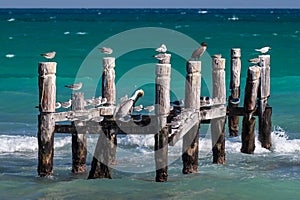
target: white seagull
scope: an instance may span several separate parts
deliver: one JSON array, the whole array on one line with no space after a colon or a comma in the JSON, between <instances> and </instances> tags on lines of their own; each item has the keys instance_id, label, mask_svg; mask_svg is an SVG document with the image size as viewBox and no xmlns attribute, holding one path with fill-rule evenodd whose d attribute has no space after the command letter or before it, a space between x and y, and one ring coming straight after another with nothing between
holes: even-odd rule
<instances>
[{"instance_id":1,"label":"white seagull","mask_svg":"<svg viewBox=\"0 0 300 200\"><path fill-rule=\"evenodd\" d=\"M56 54L56 52L54 51L52 52L50 52L41 54L41 56L42 56L47 59L49 60L54 58Z\"/></svg>"},{"instance_id":2,"label":"white seagull","mask_svg":"<svg viewBox=\"0 0 300 200\"><path fill-rule=\"evenodd\" d=\"M161 44L161 46L154 51L156 51L160 53L166 53L167 49L167 48L165 44Z\"/></svg>"},{"instance_id":3,"label":"white seagull","mask_svg":"<svg viewBox=\"0 0 300 200\"><path fill-rule=\"evenodd\" d=\"M271 48L272 47L267 46L265 47L264 47L260 49L256 49L254 50L263 54L267 53Z\"/></svg>"},{"instance_id":4,"label":"white seagull","mask_svg":"<svg viewBox=\"0 0 300 200\"><path fill-rule=\"evenodd\" d=\"M64 86L73 90L80 90L81 89L83 84L81 83L83 82L78 82L80 83L77 83L69 85L66 85Z\"/></svg>"},{"instance_id":5,"label":"white seagull","mask_svg":"<svg viewBox=\"0 0 300 200\"><path fill-rule=\"evenodd\" d=\"M60 102L56 102L55 105L55 109L58 109L62 106Z\"/></svg>"},{"instance_id":6,"label":"white seagull","mask_svg":"<svg viewBox=\"0 0 300 200\"><path fill-rule=\"evenodd\" d=\"M99 48L102 53L107 54L108 54L108 55L113 53L113 49L108 47L102 47L100 48Z\"/></svg>"},{"instance_id":7,"label":"white seagull","mask_svg":"<svg viewBox=\"0 0 300 200\"><path fill-rule=\"evenodd\" d=\"M72 103L72 100L70 99L66 102L61 103L61 106L66 109L69 109L67 108L71 107Z\"/></svg>"},{"instance_id":8,"label":"white seagull","mask_svg":"<svg viewBox=\"0 0 300 200\"><path fill-rule=\"evenodd\" d=\"M163 60L167 58L165 57L167 57L165 53L162 53L152 56L158 60L162 61Z\"/></svg>"},{"instance_id":9,"label":"white seagull","mask_svg":"<svg viewBox=\"0 0 300 200\"><path fill-rule=\"evenodd\" d=\"M203 55L207 48L207 43L203 42L202 42L200 47L195 50L194 51L191 56L191 59L189 60L194 59L198 59L199 61L199 58Z\"/></svg>"}]
</instances>

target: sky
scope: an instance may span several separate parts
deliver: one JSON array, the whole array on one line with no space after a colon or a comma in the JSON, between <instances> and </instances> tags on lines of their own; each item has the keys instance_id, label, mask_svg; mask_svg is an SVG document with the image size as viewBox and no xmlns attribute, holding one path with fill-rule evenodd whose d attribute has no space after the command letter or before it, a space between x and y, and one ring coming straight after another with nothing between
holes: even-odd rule
<instances>
[{"instance_id":1,"label":"sky","mask_svg":"<svg viewBox=\"0 0 300 200\"><path fill-rule=\"evenodd\" d=\"M0 8L300 8L300 0L0 0Z\"/></svg>"}]
</instances>

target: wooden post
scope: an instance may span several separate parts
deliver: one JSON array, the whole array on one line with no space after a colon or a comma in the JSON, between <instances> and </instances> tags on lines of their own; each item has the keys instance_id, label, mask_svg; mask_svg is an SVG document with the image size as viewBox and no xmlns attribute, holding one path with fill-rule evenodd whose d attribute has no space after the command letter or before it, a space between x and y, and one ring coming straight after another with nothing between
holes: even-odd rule
<instances>
[{"instance_id":1,"label":"wooden post","mask_svg":"<svg viewBox=\"0 0 300 200\"><path fill-rule=\"evenodd\" d=\"M76 122L72 122L75 127L75 133L72 133L72 172L75 173L82 173L86 172L86 165L87 145L87 140L86 135L84 126L85 126L85 122L74 121ZM72 94L72 111L80 112L80 111L84 110L84 93L78 92Z\"/></svg>"},{"instance_id":2,"label":"wooden post","mask_svg":"<svg viewBox=\"0 0 300 200\"><path fill-rule=\"evenodd\" d=\"M38 117L38 167L37 171L39 176L48 176L53 174L53 167L54 145L54 139L55 121L52 113L56 112L55 111L56 95L56 68L57 62L40 62L38 66L38 70L39 76L38 80L39 92L39 111L40 113Z\"/></svg>"},{"instance_id":3,"label":"wooden post","mask_svg":"<svg viewBox=\"0 0 300 200\"><path fill-rule=\"evenodd\" d=\"M158 128L159 132L155 134L155 143L154 148L155 152L156 174L156 182L166 182L168 175L168 139L169 131L166 125L167 120L167 116L170 111L170 84L171 64L156 64L156 96L155 105L156 107L155 112L158 119Z\"/></svg>"},{"instance_id":4,"label":"wooden post","mask_svg":"<svg viewBox=\"0 0 300 200\"><path fill-rule=\"evenodd\" d=\"M185 107L190 109L194 109L196 113L200 111L200 107L201 75L201 61L188 61L186 65L187 74L186 78L185 95ZM182 172L185 174L194 173L198 171L198 159L199 137L199 133L200 123L197 123L188 133L184 135L183 140L183 149L182 147L183 155L182 153L183 167Z\"/></svg>"},{"instance_id":5,"label":"wooden post","mask_svg":"<svg viewBox=\"0 0 300 200\"><path fill-rule=\"evenodd\" d=\"M116 101L116 96L115 77L115 69L114 71L115 63L115 58L113 57L104 57L103 60L103 64L102 83L102 98L106 98L107 100L106 106L107 105L115 105Z\"/></svg>"},{"instance_id":6,"label":"wooden post","mask_svg":"<svg viewBox=\"0 0 300 200\"><path fill-rule=\"evenodd\" d=\"M271 120L272 110L270 109L266 109L268 105L268 99L270 95L270 55L261 55L260 57L259 55L260 61L260 83L258 96L259 116L259 136L258 138L261 143L262 147L267 148L265 149L270 149L272 145L271 136Z\"/></svg>"},{"instance_id":7,"label":"wooden post","mask_svg":"<svg viewBox=\"0 0 300 200\"><path fill-rule=\"evenodd\" d=\"M225 155L225 128L226 116L224 117L216 118L211 120L211 127L212 141L213 149L212 147L213 155L213 163L218 164L225 164L226 160ZM220 102L218 103L226 105L226 96L225 75L225 60L223 57L222 59L220 55L214 55L212 61L212 65L213 69L212 73L213 83L213 98L215 102Z\"/></svg>"},{"instance_id":8,"label":"wooden post","mask_svg":"<svg viewBox=\"0 0 300 200\"><path fill-rule=\"evenodd\" d=\"M257 66L250 66L248 70L247 80L245 89L244 106L245 114L243 118L242 140L242 145L241 152L243 153L252 154L254 153L255 145L255 137L254 133L255 123L255 119L253 115L256 109L256 102L259 84L260 72L260 68Z\"/></svg>"},{"instance_id":9,"label":"wooden post","mask_svg":"<svg viewBox=\"0 0 300 200\"><path fill-rule=\"evenodd\" d=\"M103 132L100 133L94 155L91 165L91 169L89 174L88 179L103 178L111 178L109 166L115 162L117 140L115 130L113 126L112 116L106 116L101 123ZM115 57L104 57L103 60L102 86L102 98L106 98L108 102L104 105L115 105L116 101L115 73L114 67L115 67Z\"/></svg>"},{"instance_id":10,"label":"wooden post","mask_svg":"<svg viewBox=\"0 0 300 200\"><path fill-rule=\"evenodd\" d=\"M230 88L231 94L229 97L229 101L228 105L229 109L234 107L238 107L239 106L240 96L240 83L241 63L241 58L240 60L241 54L241 49L239 48L235 48L231 49L231 71ZM228 116L228 121L229 135L230 137L234 137L238 136L239 126L239 116Z\"/></svg>"}]
</instances>

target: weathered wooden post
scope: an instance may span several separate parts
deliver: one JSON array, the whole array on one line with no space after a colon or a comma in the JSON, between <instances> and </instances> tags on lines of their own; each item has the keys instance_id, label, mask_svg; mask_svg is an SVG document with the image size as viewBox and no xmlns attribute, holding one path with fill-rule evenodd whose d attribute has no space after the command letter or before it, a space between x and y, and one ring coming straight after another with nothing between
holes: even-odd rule
<instances>
[{"instance_id":1,"label":"weathered wooden post","mask_svg":"<svg viewBox=\"0 0 300 200\"><path fill-rule=\"evenodd\" d=\"M171 64L166 61L171 59L169 58L162 61L156 65L156 86L155 113L158 119L157 124L159 132L155 134L155 143L154 148L155 152L156 174L156 182L166 182L168 177L168 139L169 131L166 125L167 121L167 116L170 111L170 84ZM172 55L167 54L168 57Z\"/></svg>"},{"instance_id":2,"label":"weathered wooden post","mask_svg":"<svg viewBox=\"0 0 300 200\"><path fill-rule=\"evenodd\" d=\"M243 118L242 139L242 146L241 151L242 153L253 154L255 149L255 137L254 133L255 123L255 119L253 115L256 109L256 103L259 84L260 72L260 68L257 66L250 66L248 70L247 80L245 90L244 104L244 108L245 114Z\"/></svg>"},{"instance_id":3,"label":"weathered wooden post","mask_svg":"<svg viewBox=\"0 0 300 200\"><path fill-rule=\"evenodd\" d=\"M225 128L226 116L218 118L216 118L211 120L211 125L212 143L213 149L212 147L213 155L213 163L220 164L225 164L226 160L225 155ZM213 96L214 102L217 102L224 105L226 104L226 97L225 74L225 60L223 57L222 59L220 55L214 55L212 58L212 64L213 72L212 70L213 86Z\"/></svg>"},{"instance_id":4,"label":"weathered wooden post","mask_svg":"<svg viewBox=\"0 0 300 200\"><path fill-rule=\"evenodd\" d=\"M99 136L93 159L91 165L91 169L88 177L89 179L100 178L111 178L109 167L111 165L115 162L116 156L116 151L117 139L115 131L112 125L113 121L112 120L112 116L105 116L104 120L105 121L101 122L102 126L102 131ZM102 86L102 97L107 99L106 105L115 105L116 101L115 74L115 69L114 71L115 63L115 57L104 57L103 60Z\"/></svg>"},{"instance_id":5,"label":"weathered wooden post","mask_svg":"<svg viewBox=\"0 0 300 200\"><path fill-rule=\"evenodd\" d=\"M188 61L186 65L187 75L186 75L185 98L185 107L189 109L194 109L196 113L200 111L200 107L201 75L201 61ZM199 138L199 133L200 123L197 123L188 133L184 135L183 140L183 149L182 147L183 152L182 157L183 163L183 167L182 171L184 174L193 173L198 171L198 160Z\"/></svg>"},{"instance_id":6,"label":"weathered wooden post","mask_svg":"<svg viewBox=\"0 0 300 200\"><path fill-rule=\"evenodd\" d=\"M231 49L231 72L230 87L231 95L229 96L229 100L228 105L229 109L234 107L238 107L239 106L240 96L240 83L241 63L241 58L240 60L241 54L241 49L239 48L235 48ZM239 126L239 116L228 116L228 120L229 134L230 137L234 137L238 136Z\"/></svg>"},{"instance_id":7,"label":"weathered wooden post","mask_svg":"<svg viewBox=\"0 0 300 200\"><path fill-rule=\"evenodd\" d=\"M56 68L57 62L40 62L38 66L38 70L39 76L38 80L39 92L39 111L40 113L38 117L38 167L37 171L39 176L48 176L53 174L53 167L54 145L54 140L55 120L52 113L55 113L56 93Z\"/></svg>"},{"instance_id":8,"label":"weathered wooden post","mask_svg":"<svg viewBox=\"0 0 300 200\"><path fill-rule=\"evenodd\" d=\"M72 133L72 172L75 173L81 173L86 172L86 165L87 145L87 140L84 125L85 127L85 122L75 121L71 123L75 126L75 133ZM72 111L74 111L79 112L84 110L84 93L80 92L78 92L72 94Z\"/></svg>"},{"instance_id":9,"label":"weathered wooden post","mask_svg":"<svg viewBox=\"0 0 300 200\"><path fill-rule=\"evenodd\" d=\"M259 119L259 136L258 138L261 143L262 147L267 148L265 149L270 149L272 145L271 136L271 130L272 126L271 121L272 110L268 105L268 99L270 95L270 55L261 55L260 57L259 55L260 61L260 83L258 95Z\"/></svg>"}]
</instances>

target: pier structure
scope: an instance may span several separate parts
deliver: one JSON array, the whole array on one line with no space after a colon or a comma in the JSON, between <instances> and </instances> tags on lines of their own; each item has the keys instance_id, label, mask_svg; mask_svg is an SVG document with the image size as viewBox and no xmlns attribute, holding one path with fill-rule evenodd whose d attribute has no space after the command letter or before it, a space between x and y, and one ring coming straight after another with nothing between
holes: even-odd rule
<instances>
[{"instance_id":1,"label":"pier structure","mask_svg":"<svg viewBox=\"0 0 300 200\"><path fill-rule=\"evenodd\" d=\"M186 174L198 172L199 133L200 125L204 123L211 123L212 150L213 154L212 162L216 164L226 164L225 145L225 124L228 116L229 137L239 136L239 116L243 116L242 125L242 140L241 153L253 154L255 149L254 133L255 125L255 116L258 116L259 124L259 140L264 148L271 149L271 122L272 108L267 104L270 96L270 55L259 55L260 63L248 68L247 78L244 95L244 106L240 107L240 96L241 50L237 48L232 48L231 55L230 95L227 103L225 77L225 60L220 54L212 55L212 97L201 97L201 60L190 60L186 62L186 75L184 105L179 103L175 106L170 106L171 54L165 54L164 58L157 63L155 69L155 112L138 116L131 112L136 100L143 96L143 91L136 92L135 96L117 104L116 99L115 70L115 57L102 57L102 97L105 101L92 107L87 107L87 101L82 92L72 92L71 111L56 112L55 106L56 102L56 62L40 62L38 66L39 105L38 126L38 175L42 177L53 175L54 137L55 133L67 133L72 134L72 173L87 173L86 163L87 149L87 134L99 134L97 143L91 163L91 168L88 174L88 179L101 178L111 178L111 167L117 164L116 156L117 134L152 134L155 140L154 147L154 156L156 171L155 181L160 182L168 181L168 148L172 148L182 138L182 156L183 164L182 173Z\"/></svg>"}]
</instances>

